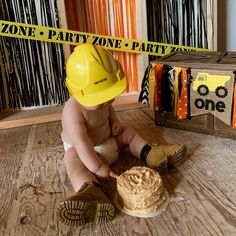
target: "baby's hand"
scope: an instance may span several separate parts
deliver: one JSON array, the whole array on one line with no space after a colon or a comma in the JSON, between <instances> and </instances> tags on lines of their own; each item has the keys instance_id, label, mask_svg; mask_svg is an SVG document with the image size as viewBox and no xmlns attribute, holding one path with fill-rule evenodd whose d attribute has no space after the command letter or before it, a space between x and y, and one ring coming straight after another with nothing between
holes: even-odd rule
<instances>
[{"instance_id":1,"label":"baby's hand","mask_svg":"<svg viewBox=\"0 0 236 236\"><path fill-rule=\"evenodd\" d=\"M104 164L101 165L101 166L95 174L99 179L106 179L117 178L118 176L117 174L112 171L109 167L110 166L108 166Z\"/></svg>"},{"instance_id":2,"label":"baby's hand","mask_svg":"<svg viewBox=\"0 0 236 236\"><path fill-rule=\"evenodd\" d=\"M112 125L112 136L115 137L122 133L123 129L123 128L120 122L114 122Z\"/></svg>"}]
</instances>

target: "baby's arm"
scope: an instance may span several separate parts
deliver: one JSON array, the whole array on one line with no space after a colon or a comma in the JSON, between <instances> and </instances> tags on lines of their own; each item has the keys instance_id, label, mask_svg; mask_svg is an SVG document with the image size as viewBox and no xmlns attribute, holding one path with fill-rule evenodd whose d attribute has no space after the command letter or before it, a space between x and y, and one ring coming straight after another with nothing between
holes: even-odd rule
<instances>
[{"instance_id":1,"label":"baby's arm","mask_svg":"<svg viewBox=\"0 0 236 236\"><path fill-rule=\"evenodd\" d=\"M112 104L109 109L109 120L111 127L112 135L115 137L120 134L122 133L123 129L123 128L119 120L113 107L112 108Z\"/></svg>"},{"instance_id":2,"label":"baby's arm","mask_svg":"<svg viewBox=\"0 0 236 236\"><path fill-rule=\"evenodd\" d=\"M65 128L70 138L72 143L76 150L81 160L88 169L90 171L98 176L98 177L103 178L116 177L116 175L108 166L103 163L97 155L87 133L87 129L84 123L84 120L82 115L79 111L77 112L72 113L70 112L66 112L66 114L63 118L63 128Z\"/></svg>"}]
</instances>

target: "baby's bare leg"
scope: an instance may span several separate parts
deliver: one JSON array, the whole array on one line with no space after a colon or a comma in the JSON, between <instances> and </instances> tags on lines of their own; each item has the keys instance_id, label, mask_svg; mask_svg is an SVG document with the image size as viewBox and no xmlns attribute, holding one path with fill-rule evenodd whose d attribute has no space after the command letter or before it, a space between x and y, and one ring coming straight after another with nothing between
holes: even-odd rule
<instances>
[{"instance_id":1,"label":"baby's bare leg","mask_svg":"<svg viewBox=\"0 0 236 236\"><path fill-rule=\"evenodd\" d=\"M96 178L93 173L90 172L85 166L80 159L74 147L71 147L65 152L64 159L65 164L67 172L68 175L73 187L75 192L77 192L84 183L89 182L98 182Z\"/></svg>"},{"instance_id":2,"label":"baby's bare leg","mask_svg":"<svg viewBox=\"0 0 236 236\"><path fill-rule=\"evenodd\" d=\"M137 157L142 159L149 167L157 169L159 171L166 169L168 164L168 168L175 168L179 166L185 162L187 157L186 156L186 150L184 146L180 144L168 145L159 145L149 144L145 139L140 136L136 130L130 127L126 127L122 133L116 137L117 144L120 148L124 148L128 146L132 154Z\"/></svg>"},{"instance_id":3,"label":"baby's bare leg","mask_svg":"<svg viewBox=\"0 0 236 236\"><path fill-rule=\"evenodd\" d=\"M98 182L96 178L85 166L81 161L79 157L76 152L74 147L72 147L66 151L64 159L65 164L67 172L76 193L71 196L67 198L58 205L57 210L57 216L59 220L67 225L72 226L81 226L90 222L99 223L104 223L110 221L114 217L115 213L115 208L111 203L98 184L94 182Z\"/></svg>"},{"instance_id":4,"label":"baby's bare leg","mask_svg":"<svg viewBox=\"0 0 236 236\"><path fill-rule=\"evenodd\" d=\"M143 138L139 134L134 128L130 127L125 127L124 131L119 135L116 138L117 143L120 148L122 149L128 146L130 151L135 157L140 158L140 154L142 149L148 142Z\"/></svg>"}]
</instances>

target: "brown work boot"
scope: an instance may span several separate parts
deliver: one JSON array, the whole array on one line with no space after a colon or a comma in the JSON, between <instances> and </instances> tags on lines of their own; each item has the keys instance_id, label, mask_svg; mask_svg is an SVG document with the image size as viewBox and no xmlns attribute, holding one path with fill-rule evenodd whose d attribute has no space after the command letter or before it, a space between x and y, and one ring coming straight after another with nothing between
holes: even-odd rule
<instances>
[{"instance_id":1,"label":"brown work boot","mask_svg":"<svg viewBox=\"0 0 236 236\"><path fill-rule=\"evenodd\" d=\"M185 146L182 144L176 144L172 145L159 145L158 147L163 149L163 151L167 157L168 159L168 167L169 169L176 168L183 164L186 160L187 159L186 150Z\"/></svg>"},{"instance_id":2,"label":"brown work boot","mask_svg":"<svg viewBox=\"0 0 236 236\"><path fill-rule=\"evenodd\" d=\"M84 184L77 193L67 199L59 204L57 208L57 216L59 220L67 225L72 226L80 226L90 222L98 223L101 224L109 221L113 219L115 213L115 209L114 207L106 196L101 189L98 184L93 182L89 182Z\"/></svg>"},{"instance_id":3,"label":"brown work boot","mask_svg":"<svg viewBox=\"0 0 236 236\"><path fill-rule=\"evenodd\" d=\"M185 146L181 144L167 145L162 145L152 144L151 147L152 147L146 158L147 164L150 167L155 169L160 172L163 172L168 166L168 169L176 168L184 163L187 159Z\"/></svg>"},{"instance_id":4,"label":"brown work boot","mask_svg":"<svg viewBox=\"0 0 236 236\"><path fill-rule=\"evenodd\" d=\"M150 144L151 148L146 158L146 160L147 166L156 170L159 172L163 172L167 170L168 166L168 161L167 157L162 148L160 148L154 144Z\"/></svg>"}]
</instances>

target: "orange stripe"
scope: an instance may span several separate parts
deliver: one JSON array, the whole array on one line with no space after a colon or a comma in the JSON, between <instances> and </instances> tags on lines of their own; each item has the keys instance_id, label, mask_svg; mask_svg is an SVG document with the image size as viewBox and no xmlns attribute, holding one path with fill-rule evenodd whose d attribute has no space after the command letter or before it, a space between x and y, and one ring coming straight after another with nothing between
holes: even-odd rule
<instances>
[{"instance_id":1,"label":"orange stripe","mask_svg":"<svg viewBox=\"0 0 236 236\"><path fill-rule=\"evenodd\" d=\"M112 6L113 10L114 22L114 32L116 36L117 34L117 22L116 24L117 20L117 16L115 4L116 4L115 1L115 0L111 3L113 3Z\"/></svg>"},{"instance_id":2,"label":"orange stripe","mask_svg":"<svg viewBox=\"0 0 236 236\"><path fill-rule=\"evenodd\" d=\"M73 2L71 1L65 1L66 16L67 20L68 29L73 30L75 30L75 26L74 13L73 8L74 10ZM71 45L70 48L70 49L72 52L75 46Z\"/></svg>"},{"instance_id":3,"label":"orange stripe","mask_svg":"<svg viewBox=\"0 0 236 236\"><path fill-rule=\"evenodd\" d=\"M136 39L136 15L135 0L131 0L131 14L129 15L133 16L129 19L131 19L131 37L132 39ZM133 80L133 89L136 91L138 91L138 76L137 59L137 55L133 53L131 55L133 62L133 75L134 73Z\"/></svg>"},{"instance_id":4,"label":"orange stripe","mask_svg":"<svg viewBox=\"0 0 236 236\"><path fill-rule=\"evenodd\" d=\"M131 60L131 54L126 54L127 56L126 60L127 64L127 79L129 87L127 87L127 91L125 92L128 92L131 88L132 90L132 71L131 69L132 65ZM126 3L126 7L125 5L126 11L126 21L127 19L126 28L127 26L126 30L128 39L130 36L130 25L129 23L130 19L129 2L128 0L124 3Z\"/></svg>"},{"instance_id":5,"label":"orange stripe","mask_svg":"<svg viewBox=\"0 0 236 236\"><path fill-rule=\"evenodd\" d=\"M101 6L104 17L101 18L103 18L102 25L103 34L106 35L108 35L108 28L107 17L107 13L106 8L107 10L106 4L106 0L102 0Z\"/></svg>"},{"instance_id":6,"label":"orange stripe","mask_svg":"<svg viewBox=\"0 0 236 236\"><path fill-rule=\"evenodd\" d=\"M186 119L188 114L187 115L188 105L188 100L187 83L187 68L182 68L182 86L181 93L178 105L177 115L179 120Z\"/></svg>"},{"instance_id":7,"label":"orange stripe","mask_svg":"<svg viewBox=\"0 0 236 236\"><path fill-rule=\"evenodd\" d=\"M131 0L127 0L126 3L126 13L127 25L126 23L127 29L127 37L130 38L136 38L136 30L135 32L136 24L136 16L135 1ZM127 57L128 65L129 68L132 68L132 70L129 70L129 75L127 76L129 81L130 87L131 90L138 91L138 72L137 59L137 55L132 53L129 53Z\"/></svg>"},{"instance_id":8,"label":"orange stripe","mask_svg":"<svg viewBox=\"0 0 236 236\"><path fill-rule=\"evenodd\" d=\"M111 27L111 23L110 14L108 14L108 32L110 36L112 33ZM108 12L110 12L110 4L109 0L108 0L107 4L108 3L107 9L108 8L109 9Z\"/></svg>"},{"instance_id":9,"label":"orange stripe","mask_svg":"<svg viewBox=\"0 0 236 236\"><path fill-rule=\"evenodd\" d=\"M124 31L123 16L122 5L122 1L118 0L114 0L112 5L113 9L114 18L114 22L115 36L120 37L124 37ZM118 59L122 65L127 78L127 82L126 91L130 90L129 89L129 73L127 69L126 55L122 52L117 52L116 56L117 54Z\"/></svg>"},{"instance_id":10,"label":"orange stripe","mask_svg":"<svg viewBox=\"0 0 236 236\"><path fill-rule=\"evenodd\" d=\"M101 16L100 5L99 3L98 5L96 0L95 0L96 2L93 9L94 9L93 14L94 14L95 22L94 21L95 25L95 33L100 33L100 22L102 20L98 17Z\"/></svg>"},{"instance_id":11,"label":"orange stripe","mask_svg":"<svg viewBox=\"0 0 236 236\"><path fill-rule=\"evenodd\" d=\"M133 16L129 19L131 19L131 38L134 39L136 38L136 26L135 28L136 24L136 11L135 4L135 0L130 0L132 1L131 4L131 16Z\"/></svg>"},{"instance_id":12,"label":"orange stripe","mask_svg":"<svg viewBox=\"0 0 236 236\"><path fill-rule=\"evenodd\" d=\"M88 22L87 7L87 1L84 1L83 7L83 11L84 19L83 18L84 22L85 28L84 30L85 32L89 32Z\"/></svg>"},{"instance_id":13,"label":"orange stripe","mask_svg":"<svg viewBox=\"0 0 236 236\"><path fill-rule=\"evenodd\" d=\"M161 107L162 87L162 75L164 64L157 64L154 69L154 75L155 79L154 86L154 91L153 106L155 110L159 110Z\"/></svg>"},{"instance_id":14,"label":"orange stripe","mask_svg":"<svg viewBox=\"0 0 236 236\"><path fill-rule=\"evenodd\" d=\"M118 15L120 16L119 19L119 25L120 23L119 27L120 31L118 37L120 37L124 38L124 29L123 12L123 5L122 1L118 1L119 5L118 6ZM130 67L128 70L127 69L127 54L123 52L120 52L123 64L124 71L128 71L127 72L127 80L129 81L127 88L126 86L126 91L128 92L130 88L130 78L132 78L132 72Z\"/></svg>"},{"instance_id":15,"label":"orange stripe","mask_svg":"<svg viewBox=\"0 0 236 236\"><path fill-rule=\"evenodd\" d=\"M75 13L71 14L71 11L73 11L73 2L69 1L65 1L66 14L68 25L69 27L67 28L72 30L76 28L74 28L74 22L75 24L74 19L74 14Z\"/></svg>"},{"instance_id":16,"label":"orange stripe","mask_svg":"<svg viewBox=\"0 0 236 236\"><path fill-rule=\"evenodd\" d=\"M111 35L112 31L112 24L114 24L114 30L115 36L125 38L125 32L124 27L126 27L126 31L127 33L126 37L136 39L136 4L135 0L128 0L124 1L120 0L114 0L111 2L108 0L74 0L72 1L66 1L66 5L71 7L67 7L67 18L70 26L74 26L72 29L78 30L82 30L87 32L103 34L104 35ZM115 58L119 60L123 67L126 74L127 80L127 87L126 89L127 93L130 89L138 91L138 72L137 55L128 53L120 52L112 52ZM114 17L114 22L111 22L110 14L107 14L107 8L110 9L110 4L112 4L113 13ZM82 22L80 22L79 14L78 10L79 10L78 6L82 7L80 11ZM124 13L127 19L127 24L124 24ZM123 4L125 4L125 13L123 11Z\"/></svg>"},{"instance_id":17,"label":"orange stripe","mask_svg":"<svg viewBox=\"0 0 236 236\"><path fill-rule=\"evenodd\" d=\"M91 33L95 33L95 27L94 16L93 1L94 0L90 0L90 5L89 3L90 8L89 9L91 22L91 26L90 31Z\"/></svg>"},{"instance_id":18,"label":"orange stripe","mask_svg":"<svg viewBox=\"0 0 236 236\"><path fill-rule=\"evenodd\" d=\"M78 30L80 30L84 31L85 25L85 23L83 11L83 2L82 4L81 0L77 0L77 8L78 22L78 26L79 24Z\"/></svg>"},{"instance_id":19,"label":"orange stripe","mask_svg":"<svg viewBox=\"0 0 236 236\"><path fill-rule=\"evenodd\" d=\"M79 24L78 9L77 0L73 0L73 7L74 21L74 28L75 26L74 30L79 30L80 26L79 28Z\"/></svg>"}]
</instances>

